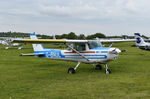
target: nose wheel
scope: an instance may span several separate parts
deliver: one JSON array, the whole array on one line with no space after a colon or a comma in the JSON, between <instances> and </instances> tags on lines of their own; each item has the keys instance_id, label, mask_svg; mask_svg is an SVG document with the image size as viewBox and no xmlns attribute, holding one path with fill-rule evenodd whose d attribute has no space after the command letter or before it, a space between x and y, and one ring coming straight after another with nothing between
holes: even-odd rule
<instances>
[{"instance_id":1,"label":"nose wheel","mask_svg":"<svg viewBox=\"0 0 150 99\"><path fill-rule=\"evenodd\" d=\"M110 74L111 72L110 68L109 70L108 68L105 72L106 74Z\"/></svg>"},{"instance_id":2,"label":"nose wheel","mask_svg":"<svg viewBox=\"0 0 150 99\"><path fill-rule=\"evenodd\" d=\"M105 68L105 72L106 74L110 74L111 72L111 71L108 67L106 63Z\"/></svg>"}]
</instances>

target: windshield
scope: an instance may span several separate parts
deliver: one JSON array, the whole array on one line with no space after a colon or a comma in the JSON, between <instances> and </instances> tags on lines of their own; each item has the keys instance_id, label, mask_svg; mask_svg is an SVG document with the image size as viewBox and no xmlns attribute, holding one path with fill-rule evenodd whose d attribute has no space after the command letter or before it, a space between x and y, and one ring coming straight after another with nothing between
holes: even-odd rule
<instances>
[{"instance_id":1,"label":"windshield","mask_svg":"<svg viewBox=\"0 0 150 99\"><path fill-rule=\"evenodd\" d=\"M88 41L88 44L90 49L98 47L102 47L102 46L99 40L90 40L92 41Z\"/></svg>"}]
</instances>

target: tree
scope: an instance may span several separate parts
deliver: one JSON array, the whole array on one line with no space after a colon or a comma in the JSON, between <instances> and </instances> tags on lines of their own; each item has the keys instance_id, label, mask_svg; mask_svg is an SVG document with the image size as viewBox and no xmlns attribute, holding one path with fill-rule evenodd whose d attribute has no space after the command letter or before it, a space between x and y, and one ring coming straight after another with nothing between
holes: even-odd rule
<instances>
[{"instance_id":1,"label":"tree","mask_svg":"<svg viewBox=\"0 0 150 99\"><path fill-rule=\"evenodd\" d=\"M68 34L64 34L60 35L61 39L66 38L68 38Z\"/></svg>"},{"instance_id":2,"label":"tree","mask_svg":"<svg viewBox=\"0 0 150 99\"><path fill-rule=\"evenodd\" d=\"M106 36L104 34L100 33L96 33L95 35L94 33L94 37L101 38L105 38Z\"/></svg>"},{"instance_id":3,"label":"tree","mask_svg":"<svg viewBox=\"0 0 150 99\"><path fill-rule=\"evenodd\" d=\"M92 35L88 35L86 38L86 39L90 39L101 38L106 38L106 36L104 34L100 33L96 33Z\"/></svg>"},{"instance_id":4,"label":"tree","mask_svg":"<svg viewBox=\"0 0 150 99\"><path fill-rule=\"evenodd\" d=\"M86 38L84 34L80 34L78 37L78 39L85 39Z\"/></svg>"},{"instance_id":5,"label":"tree","mask_svg":"<svg viewBox=\"0 0 150 99\"><path fill-rule=\"evenodd\" d=\"M77 36L74 32L70 32L68 35L68 39L77 39Z\"/></svg>"}]
</instances>

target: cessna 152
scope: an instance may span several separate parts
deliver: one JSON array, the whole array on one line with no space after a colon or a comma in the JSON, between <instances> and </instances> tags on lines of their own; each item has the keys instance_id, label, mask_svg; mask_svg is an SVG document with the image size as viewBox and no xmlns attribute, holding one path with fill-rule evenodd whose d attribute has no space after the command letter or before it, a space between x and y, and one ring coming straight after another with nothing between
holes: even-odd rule
<instances>
[{"instance_id":1,"label":"cessna 152","mask_svg":"<svg viewBox=\"0 0 150 99\"><path fill-rule=\"evenodd\" d=\"M19 43L32 43L33 47L34 53L24 54L21 55L26 56L36 56L44 58L54 59L59 60L71 61L78 62L76 66L74 68L70 67L68 70L68 73L73 74L75 73L80 64L80 63L97 64L95 68L101 70L102 68L103 67L99 64L105 64L105 73L107 74L111 73L110 69L108 67L108 62L115 60L121 52L121 50L117 48L105 47L102 46L99 40L62 40L38 39L37 38L35 34L36 33L33 33L29 35L31 39L25 39L15 40L12 42ZM43 48L42 44L40 43L63 43L67 45L68 47L69 48L65 50L55 49L49 49ZM110 42L105 40L104 40L104 42ZM126 40L128 41L133 41L131 40ZM117 42L116 39L114 42ZM118 41L119 43L121 40ZM122 41L126 41L124 40L122 40ZM112 42L114 41L110 41Z\"/></svg>"},{"instance_id":2,"label":"cessna 152","mask_svg":"<svg viewBox=\"0 0 150 99\"><path fill-rule=\"evenodd\" d=\"M145 40L141 37L140 33L136 33L134 34L135 36L136 42L136 46L140 48L141 49L146 50L150 50L150 43L143 41Z\"/></svg>"}]
</instances>

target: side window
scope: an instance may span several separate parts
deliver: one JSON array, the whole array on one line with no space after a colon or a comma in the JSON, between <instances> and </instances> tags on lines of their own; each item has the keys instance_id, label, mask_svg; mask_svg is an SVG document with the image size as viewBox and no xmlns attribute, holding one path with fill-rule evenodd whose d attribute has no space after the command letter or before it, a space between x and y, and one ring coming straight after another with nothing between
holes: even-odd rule
<instances>
[{"instance_id":1,"label":"side window","mask_svg":"<svg viewBox=\"0 0 150 99\"><path fill-rule=\"evenodd\" d=\"M85 51L86 49L85 43L76 43L75 45L75 49L78 51Z\"/></svg>"},{"instance_id":2,"label":"side window","mask_svg":"<svg viewBox=\"0 0 150 99\"><path fill-rule=\"evenodd\" d=\"M70 51L73 50L71 48L74 48L74 44L70 43L67 44L68 46L71 46L66 49ZM71 47L71 48L70 47Z\"/></svg>"}]
</instances>

